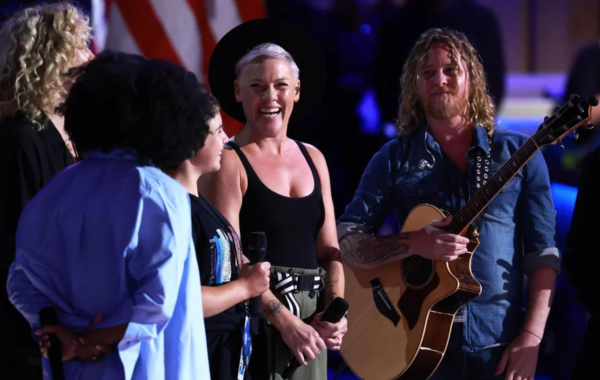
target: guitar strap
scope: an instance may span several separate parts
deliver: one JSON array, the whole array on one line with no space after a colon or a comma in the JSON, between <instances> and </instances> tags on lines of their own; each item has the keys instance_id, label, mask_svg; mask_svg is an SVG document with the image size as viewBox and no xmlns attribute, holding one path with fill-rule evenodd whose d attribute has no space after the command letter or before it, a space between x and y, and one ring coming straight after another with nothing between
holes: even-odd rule
<instances>
[{"instance_id":1,"label":"guitar strap","mask_svg":"<svg viewBox=\"0 0 600 380\"><path fill-rule=\"evenodd\" d=\"M493 134L488 135L488 141L489 151L486 155L482 150L478 150L476 158L477 161L476 166L476 186L478 190L486 184L489 176L491 157L492 142Z\"/></svg>"},{"instance_id":2,"label":"guitar strap","mask_svg":"<svg viewBox=\"0 0 600 380\"><path fill-rule=\"evenodd\" d=\"M486 183L489 178L490 174L492 143L493 134L489 134L487 138L488 138L488 144L489 150L487 154L481 149L477 150L476 159L476 186L478 192ZM454 319L454 323L464 323L466 320L466 311L464 305L456 314Z\"/></svg>"}]
</instances>

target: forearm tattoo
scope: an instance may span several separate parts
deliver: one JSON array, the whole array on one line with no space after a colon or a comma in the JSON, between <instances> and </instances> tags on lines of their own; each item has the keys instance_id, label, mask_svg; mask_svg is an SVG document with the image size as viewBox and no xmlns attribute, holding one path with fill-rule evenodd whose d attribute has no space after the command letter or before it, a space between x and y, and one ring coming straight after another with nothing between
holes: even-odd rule
<instances>
[{"instance_id":1,"label":"forearm tattoo","mask_svg":"<svg viewBox=\"0 0 600 380\"><path fill-rule=\"evenodd\" d=\"M407 255L410 247L407 241L410 237L410 233L401 233L397 235L383 236L377 236L361 233L357 233L346 236L340 243L341 254L343 263L349 267L365 269L372 268L395 261Z\"/></svg>"},{"instance_id":2,"label":"forearm tattoo","mask_svg":"<svg viewBox=\"0 0 600 380\"><path fill-rule=\"evenodd\" d=\"M327 304L338 296L335 290L339 282L340 276L340 270L338 266L333 263L330 264L328 268L327 272L325 276L325 303Z\"/></svg>"},{"instance_id":3,"label":"forearm tattoo","mask_svg":"<svg viewBox=\"0 0 600 380\"><path fill-rule=\"evenodd\" d=\"M268 319L269 317L273 317L280 313L281 310L283 306L281 302L277 301L269 301L263 311L263 315L265 319Z\"/></svg>"}]
</instances>

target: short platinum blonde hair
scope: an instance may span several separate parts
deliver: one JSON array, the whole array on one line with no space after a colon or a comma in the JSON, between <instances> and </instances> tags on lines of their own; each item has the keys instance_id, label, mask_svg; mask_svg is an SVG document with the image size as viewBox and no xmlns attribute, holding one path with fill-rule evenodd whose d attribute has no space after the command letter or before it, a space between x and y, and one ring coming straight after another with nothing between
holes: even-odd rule
<instances>
[{"instance_id":1,"label":"short platinum blonde hair","mask_svg":"<svg viewBox=\"0 0 600 380\"><path fill-rule=\"evenodd\" d=\"M252 63L268 59L281 59L287 61L292 69L296 80L299 80L300 71L292 56L287 51L277 44L271 43L263 43L254 47L247 53L236 63L235 68L236 79L238 79L243 68L249 64Z\"/></svg>"},{"instance_id":2,"label":"short platinum blonde hair","mask_svg":"<svg viewBox=\"0 0 600 380\"><path fill-rule=\"evenodd\" d=\"M76 7L67 3L52 3L26 8L17 12L6 21L0 30L0 120L21 110L38 128L42 128L39 119L43 112L53 112L56 105L56 100L66 95L65 84L70 80L69 71L81 50L86 48L90 40L91 30L88 17Z\"/></svg>"}]
</instances>

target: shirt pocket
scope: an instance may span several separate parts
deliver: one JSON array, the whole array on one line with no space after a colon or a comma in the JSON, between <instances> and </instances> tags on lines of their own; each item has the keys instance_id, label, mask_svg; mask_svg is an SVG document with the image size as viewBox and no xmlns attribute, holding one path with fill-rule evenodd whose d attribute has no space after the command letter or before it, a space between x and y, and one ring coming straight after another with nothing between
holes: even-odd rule
<instances>
[{"instance_id":1,"label":"shirt pocket","mask_svg":"<svg viewBox=\"0 0 600 380\"><path fill-rule=\"evenodd\" d=\"M402 192L407 209L410 210L418 205L426 203L432 204L436 204L437 193L439 186L438 182L427 182L425 183L418 182L411 184L412 183L405 184L402 188Z\"/></svg>"},{"instance_id":2,"label":"shirt pocket","mask_svg":"<svg viewBox=\"0 0 600 380\"><path fill-rule=\"evenodd\" d=\"M501 218L506 218L514 216L521 188L521 177L515 175L508 183L496 196L484 210L483 215L492 215Z\"/></svg>"}]
</instances>

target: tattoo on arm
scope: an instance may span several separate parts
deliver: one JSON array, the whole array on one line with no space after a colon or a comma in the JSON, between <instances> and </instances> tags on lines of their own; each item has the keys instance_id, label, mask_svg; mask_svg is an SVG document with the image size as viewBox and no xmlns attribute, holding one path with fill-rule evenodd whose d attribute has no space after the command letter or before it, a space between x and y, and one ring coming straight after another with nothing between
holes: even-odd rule
<instances>
[{"instance_id":1,"label":"tattoo on arm","mask_svg":"<svg viewBox=\"0 0 600 380\"><path fill-rule=\"evenodd\" d=\"M407 255L410 247L407 241L410 237L410 233L401 233L397 235L383 236L374 236L367 234L357 233L348 236L340 242L343 263L349 267L365 269L372 268L395 261L398 261Z\"/></svg>"},{"instance_id":2,"label":"tattoo on arm","mask_svg":"<svg viewBox=\"0 0 600 380\"><path fill-rule=\"evenodd\" d=\"M273 317L280 313L281 309L283 306L281 302L277 301L270 301L263 310L263 315L265 319L268 319L269 317Z\"/></svg>"},{"instance_id":3,"label":"tattoo on arm","mask_svg":"<svg viewBox=\"0 0 600 380\"><path fill-rule=\"evenodd\" d=\"M337 297L337 295L334 290L339 282L340 273L338 265L330 265L327 272L325 276L325 303L327 304Z\"/></svg>"}]
</instances>

